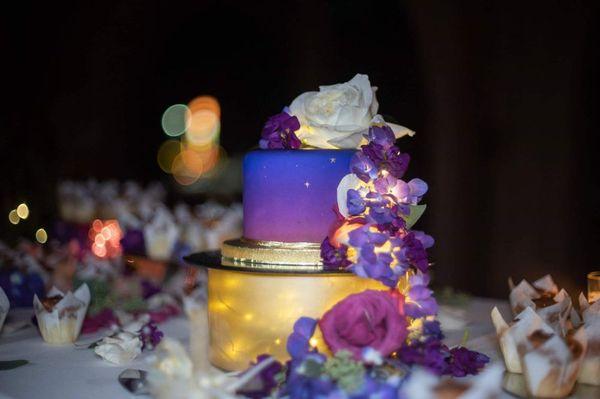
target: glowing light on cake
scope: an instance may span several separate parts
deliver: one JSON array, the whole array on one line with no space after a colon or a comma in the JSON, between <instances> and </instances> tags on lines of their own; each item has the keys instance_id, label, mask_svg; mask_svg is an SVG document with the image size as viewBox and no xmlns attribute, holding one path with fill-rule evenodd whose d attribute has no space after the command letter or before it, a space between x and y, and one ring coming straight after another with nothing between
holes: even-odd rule
<instances>
[{"instance_id":1,"label":"glowing light on cake","mask_svg":"<svg viewBox=\"0 0 600 399\"><path fill-rule=\"evenodd\" d=\"M227 370L242 370L247 367L249 359L254 359L260 354L269 353L281 360L287 359L286 341L295 321L301 316L317 317L347 295L369 289L387 289L380 282L361 278L351 274L335 275L288 275L261 273L259 274L210 269L208 284L209 298L208 305L210 329L210 345L209 354L211 363ZM318 329L309 343L326 354L327 348Z\"/></svg>"},{"instance_id":2,"label":"glowing light on cake","mask_svg":"<svg viewBox=\"0 0 600 399\"><path fill-rule=\"evenodd\" d=\"M104 258L112 258L122 255L122 250L120 240L124 236L117 220L110 220L102 221L96 218L93 222L88 234L91 244L92 251L97 257Z\"/></svg>"}]
</instances>

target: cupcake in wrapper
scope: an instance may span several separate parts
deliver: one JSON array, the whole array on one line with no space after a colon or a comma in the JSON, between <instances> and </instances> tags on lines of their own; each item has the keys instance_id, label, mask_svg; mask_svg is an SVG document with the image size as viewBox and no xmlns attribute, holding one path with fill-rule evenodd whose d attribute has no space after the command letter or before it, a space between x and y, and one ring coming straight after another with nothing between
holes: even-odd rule
<instances>
[{"instance_id":1,"label":"cupcake in wrapper","mask_svg":"<svg viewBox=\"0 0 600 399\"><path fill-rule=\"evenodd\" d=\"M600 385L600 300L590 305L584 295L580 294L579 298L580 308L583 314L585 332L587 336L588 344L588 349L583 360L579 374L578 382L591 385Z\"/></svg>"},{"instance_id":2,"label":"cupcake in wrapper","mask_svg":"<svg viewBox=\"0 0 600 399\"><path fill-rule=\"evenodd\" d=\"M491 313L491 317L494 324L507 370L513 373L522 373L522 369L518 349L520 345L527 346L528 344L527 337L535 331L541 331L547 334L554 333L553 329L547 325L544 321L531 307L527 307L509 324L505 321L498 309L495 306Z\"/></svg>"},{"instance_id":3,"label":"cupcake in wrapper","mask_svg":"<svg viewBox=\"0 0 600 399\"><path fill-rule=\"evenodd\" d=\"M514 315L518 315L526 308L531 308L537 312L539 316L557 332L564 337L569 329L576 327L579 323L579 319L576 312L573 310L571 298L564 289L559 291L557 286L549 275L547 275L530 285L526 280L522 280L516 287L509 279L509 286L511 290L509 297L510 304Z\"/></svg>"},{"instance_id":4,"label":"cupcake in wrapper","mask_svg":"<svg viewBox=\"0 0 600 399\"><path fill-rule=\"evenodd\" d=\"M166 261L170 260L171 256L179 235L179 230L173 217L167 209L162 207L157 209L155 214L151 222L144 226L143 230L145 247L147 256L151 259L159 261Z\"/></svg>"},{"instance_id":5,"label":"cupcake in wrapper","mask_svg":"<svg viewBox=\"0 0 600 399\"><path fill-rule=\"evenodd\" d=\"M10 308L10 302L1 286L0 289L0 333L7 315Z\"/></svg>"},{"instance_id":6,"label":"cupcake in wrapper","mask_svg":"<svg viewBox=\"0 0 600 399\"><path fill-rule=\"evenodd\" d=\"M582 364L587 348L587 339L584 328L580 328L577 332L563 339L556 333L547 333L542 330L535 331L527 337L526 344L519 344L518 349L528 393L532 396L542 398L562 398L567 396L572 392Z\"/></svg>"},{"instance_id":7,"label":"cupcake in wrapper","mask_svg":"<svg viewBox=\"0 0 600 399\"><path fill-rule=\"evenodd\" d=\"M86 284L83 284L73 293L69 291L65 294L55 287L50 290L46 299L40 301L36 294L34 297L34 308L40 333L45 342L56 345L72 343L76 341L79 335L85 315L91 299L89 288Z\"/></svg>"}]
</instances>

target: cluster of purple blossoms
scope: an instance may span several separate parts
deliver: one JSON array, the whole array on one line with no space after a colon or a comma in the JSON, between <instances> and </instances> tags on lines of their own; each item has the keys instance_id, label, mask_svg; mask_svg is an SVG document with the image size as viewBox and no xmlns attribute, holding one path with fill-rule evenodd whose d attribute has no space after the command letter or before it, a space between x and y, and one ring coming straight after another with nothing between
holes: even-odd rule
<instances>
[{"instance_id":1,"label":"cluster of purple blossoms","mask_svg":"<svg viewBox=\"0 0 600 399\"><path fill-rule=\"evenodd\" d=\"M153 350L161 341L163 337L163 332L159 330L157 326L154 322L150 321L141 328L138 333L142 342L142 350Z\"/></svg>"},{"instance_id":2,"label":"cluster of purple blossoms","mask_svg":"<svg viewBox=\"0 0 600 399\"><path fill-rule=\"evenodd\" d=\"M423 367L436 374L441 375L448 375L456 377L463 377L471 374L475 375L491 360L486 355L460 347L448 348L442 341L444 337L441 331L440 326L438 321L426 321L423 327L423 334L420 338L402 347L397 353L398 359L403 363L410 366L417 365Z\"/></svg>"},{"instance_id":3,"label":"cluster of purple blossoms","mask_svg":"<svg viewBox=\"0 0 600 399\"><path fill-rule=\"evenodd\" d=\"M379 172L386 171L394 177L399 179L403 176L407 169L410 161L410 156L405 153L401 153L398 147L394 145L395 141L395 137L391 128L386 125L370 127L367 137L369 143L361 147L361 151L352 158L351 169L353 173L366 182L376 178Z\"/></svg>"},{"instance_id":4,"label":"cluster of purple blossoms","mask_svg":"<svg viewBox=\"0 0 600 399\"><path fill-rule=\"evenodd\" d=\"M407 182L401 179L406 171L410 157L402 152L394 145L395 139L393 131L386 125L370 127L367 137L368 141L351 159L351 170L365 185L347 190L346 206L349 217L359 220L359 226L348 234L348 242L332 244L327 238L322 244L322 257L325 265L332 267L347 267L357 275L378 280L391 287L395 287L398 281L410 268L425 273L429 265L426 249L433 245L433 239L424 233L410 231L407 224L412 212L428 189L427 184L420 179L413 179ZM351 263L347 261L348 247L355 249L356 254Z\"/></svg>"},{"instance_id":5,"label":"cluster of purple blossoms","mask_svg":"<svg viewBox=\"0 0 600 399\"><path fill-rule=\"evenodd\" d=\"M259 145L261 149L297 149L301 147L301 142L295 133L300 127L300 123L296 116L289 115L284 109L284 111L269 118L266 123L262 131Z\"/></svg>"}]
</instances>

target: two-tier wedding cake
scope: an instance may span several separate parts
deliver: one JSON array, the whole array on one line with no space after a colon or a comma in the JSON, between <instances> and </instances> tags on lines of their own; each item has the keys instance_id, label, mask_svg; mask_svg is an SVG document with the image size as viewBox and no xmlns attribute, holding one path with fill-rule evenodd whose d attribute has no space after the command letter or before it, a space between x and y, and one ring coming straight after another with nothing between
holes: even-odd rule
<instances>
[{"instance_id":1,"label":"two-tier wedding cake","mask_svg":"<svg viewBox=\"0 0 600 399\"><path fill-rule=\"evenodd\" d=\"M394 145L396 138L414 133L401 126L385 122L377 112L376 87L372 87L367 76L359 74L346 83L320 87L319 91L303 93L280 113L270 118L262 131L260 148L247 154L243 163L243 204L244 212L243 237L223 243L221 264L209 270L210 362L224 369L243 369L260 353L270 353L280 359L287 358L286 339L296 320L303 316L317 319L326 311L348 295L369 289L384 290L395 289L401 297L408 289L410 275L420 278L414 284L425 287L428 278L424 273L428 266L425 248L432 244L431 236L409 230L425 208L418 203L428 186L418 178L407 182L401 180L410 159ZM309 344L325 354L328 350L328 338L317 329ZM408 307L427 308L415 300Z\"/></svg>"}]
</instances>

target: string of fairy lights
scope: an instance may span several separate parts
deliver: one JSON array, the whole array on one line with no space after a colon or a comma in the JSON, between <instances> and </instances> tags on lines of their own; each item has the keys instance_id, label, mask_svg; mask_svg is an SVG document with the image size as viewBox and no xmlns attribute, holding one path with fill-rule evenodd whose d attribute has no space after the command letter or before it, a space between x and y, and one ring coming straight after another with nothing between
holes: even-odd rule
<instances>
[{"instance_id":1,"label":"string of fairy lights","mask_svg":"<svg viewBox=\"0 0 600 399\"><path fill-rule=\"evenodd\" d=\"M9 211L8 216L9 222L13 225L17 225L23 220L27 220L30 214L30 209L26 203L22 203L13 209ZM38 243L42 244L46 243L48 239L48 235L45 229L40 227L35 232L35 238Z\"/></svg>"},{"instance_id":2,"label":"string of fairy lights","mask_svg":"<svg viewBox=\"0 0 600 399\"><path fill-rule=\"evenodd\" d=\"M166 109L162 116L162 128L168 139L162 143L158 151L157 158L158 165L164 172L169 173L178 184L185 186L192 185L204 176L208 176L225 154L219 143L221 127L221 109L218 101L214 96L204 95L195 98L187 104L175 104Z\"/></svg>"}]
</instances>

